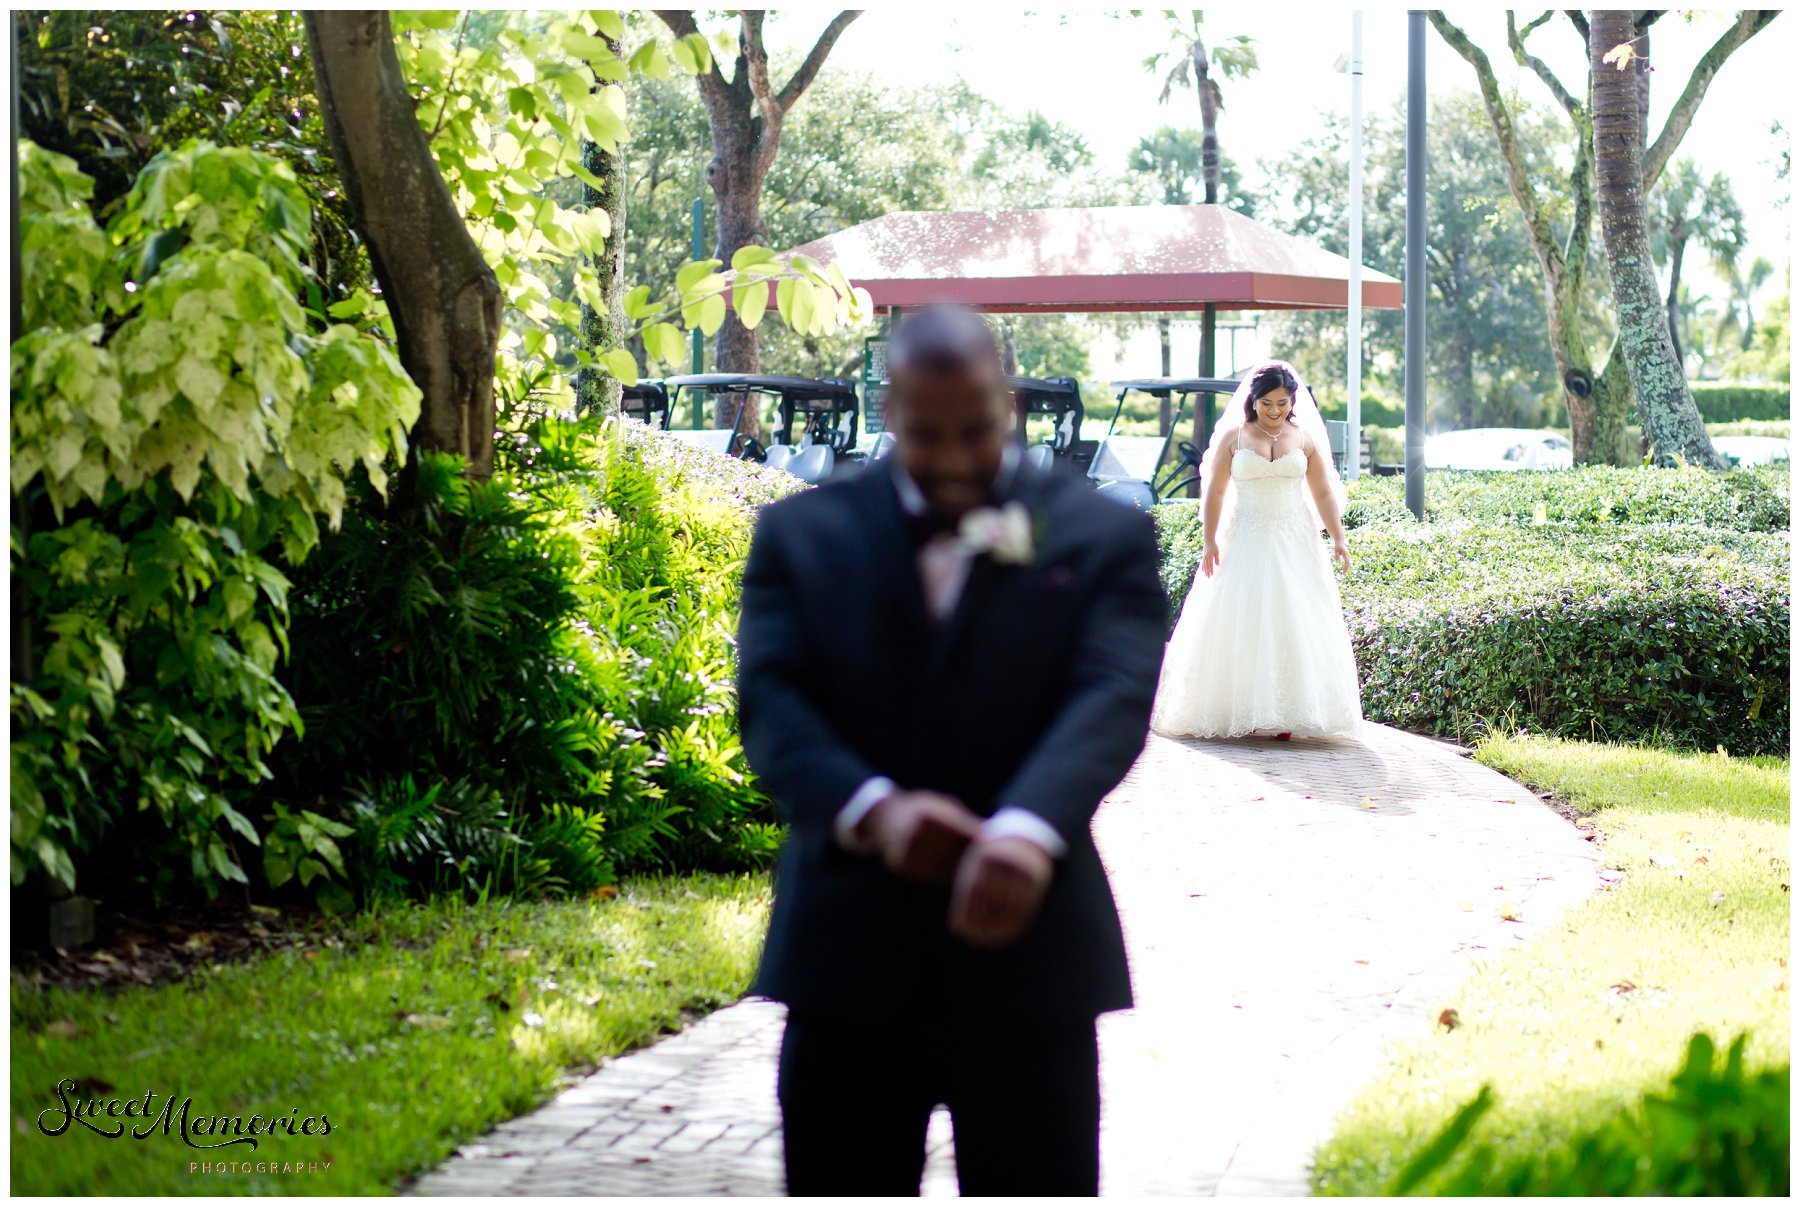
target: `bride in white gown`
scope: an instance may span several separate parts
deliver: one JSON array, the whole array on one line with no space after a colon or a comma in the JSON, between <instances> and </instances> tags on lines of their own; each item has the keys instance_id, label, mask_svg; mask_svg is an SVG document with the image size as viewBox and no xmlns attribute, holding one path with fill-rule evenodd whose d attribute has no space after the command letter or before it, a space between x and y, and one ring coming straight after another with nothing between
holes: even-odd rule
<instances>
[{"instance_id":1,"label":"bride in white gown","mask_svg":"<svg viewBox=\"0 0 1800 1207\"><path fill-rule=\"evenodd\" d=\"M1289 363L1277 360L1257 364L1245 377L1213 433L1204 460L1205 552L1165 655L1152 722L1154 732L1177 737L1354 735L1362 722L1358 678L1331 561L1349 570L1349 550L1341 518L1340 484L1317 403ZM1322 527L1333 538L1330 558L1320 534Z\"/></svg>"}]
</instances>

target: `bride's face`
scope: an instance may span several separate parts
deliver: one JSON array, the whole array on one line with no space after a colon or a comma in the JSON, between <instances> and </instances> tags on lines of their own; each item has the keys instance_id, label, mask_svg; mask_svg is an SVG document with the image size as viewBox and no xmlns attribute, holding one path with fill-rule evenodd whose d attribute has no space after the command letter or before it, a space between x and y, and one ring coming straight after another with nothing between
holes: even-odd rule
<instances>
[{"instance_id":1,"label":"bride's face","mask_svg":"<svg viewBox=\"0 0 1800 1207\"><path fill-rule=\"evenodd\" d=\"M1270 427L1286 421L1292 408L1292 394L1284 387L1278 386L1254 401L1259 422Z\"/></svg>"}]
</instances>

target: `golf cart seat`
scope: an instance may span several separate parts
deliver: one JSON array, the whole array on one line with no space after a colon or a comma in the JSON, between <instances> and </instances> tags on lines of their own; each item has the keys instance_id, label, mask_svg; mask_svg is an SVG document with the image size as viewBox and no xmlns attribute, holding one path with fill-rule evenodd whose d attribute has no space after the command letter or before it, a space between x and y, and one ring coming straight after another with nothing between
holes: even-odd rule
<instances>
[{"instance_id":1,"label":"golf cart seat","mask_svg":"<svg viewBox=\"0 0 1800 1207\"><path fill-rule=\"evenodd\" d=\"M780 469L788 468L797 451L792 446L777 444L767 450L764 465L769 468Z\"/></svg>"},{"instance_id":2,"label":"golf cart seat","mask_svg":"<svg viewBox=\"0 0 1800 1207\"><path fill-rule=\"evenodd\" d=\"M1026 464L1036 469L1048 471L1053 468L1055 460L1055 451L1052 445L1046 444L1037 444L1028 447L1025 451L1024 458Z\"/></svg>"},{"instance_id":3,"label":"golf cart seat","mask_svg":"<svg viewBox=\"0 0 1800 1207\"><path fill-rule=\"evenodd\" d=\"M831 475L836 463L836 456L829 444L817 443L808 446L792 454L783 467L789 472L811 484L817 484L826 481Z\"/></svg>"},{"instance_id":4,"label":"golf cart seat","mask_svg":"<svg viewBox=\"0 0 1800 1207\"><path fill-rule=\"evenodd\" d=\"M1096 488L1096 494L1148 512L1156 505L1157 497L1149 483L1141 480L1125 479L1114 479L1101 482Z\"/></svg>"}]
</instances>

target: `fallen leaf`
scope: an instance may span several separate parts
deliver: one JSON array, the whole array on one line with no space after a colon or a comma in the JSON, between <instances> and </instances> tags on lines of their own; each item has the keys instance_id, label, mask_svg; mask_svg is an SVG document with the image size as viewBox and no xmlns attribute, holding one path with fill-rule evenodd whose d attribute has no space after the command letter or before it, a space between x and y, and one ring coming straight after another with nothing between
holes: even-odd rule
<instances>
[{"instance_id":1,"label":"fallen leaf","mask_svg":"<svg viewBox=\"0 0 1800 1207\"><path fill-rule=\"evenodd\" d=\"M1714 905L1722 903L1726 900L1726 894L1722 892L1715 892L1710 899Z\"/></svg>"},{"instance_id":2,"label":"fallen leaf","mask_svg":"<svg viewBox=\"0 0 1800 1207\"><path fill-rule=\"evenodd\" d=\"M1361 803L1362 807L1372 810L1379 808L1376 802L1378 798L1372 797L1364 797Z\"/></svg>"},{"instance_id":3,"label":"fallen leaf","mask_svg":"<svg viewBox=\"0 0 1800 1207\"><path fill-rule=\"evenodd\" d=\"M1453 1030L1461 1025L1460 1016L1454 1008L1445 1008L1438 1017L1438 1024L1448 1030Z\"/></svg>"},{"instance_id":4,"label":"fallen leaf","mask_svg":"<svg viewBox=\"0 0 1800 1207\"><path fill-rule=\"evenodd\" d=\"M531 955L531 949L527 948L508 948L505 953L507 958L516 962L529 959Z\"/></svg>"},{"instance_id":5,"label":"fallen leaf","mask_svg":"<svg viewBox=\"0 0 1800 1207\"><path fill-rule=\"evenodd\" d=\"M1360 965L1367 965L1371 963L1371 961L1367 959L1357 958L1353 962Z\"/></svg>"},{"instance_id":6,"label":"fallen leaf","mask_svg":"<svg viewBox=\"0 0 1800 1207\"><path fill-rule=\"evenodd\" d=\"M209 932L200 931L190 935L182 945L187 950L201 951L211 948L213 944L213 937Z\"/></svg>"},{"instance_id":7,"label":"fallen leaf","mask_svg":"<svg viewBox=\"0 0 1800 1207\"><path fill-rule=\"evenodd\" d=\"M1623 994L1635 991L1638 988L1635 983L1628 979L1623 979L1609 987L1616 993Z\"/></svg>"},{"instance_id":8,"label":"fallen leaf","mask_svg":"<svg viewBox=\"0 0 1800 1207\"><path fill-rule=\"evenodd\" d=\"M1697 864L1705 864L1709 862L1707 855L1700 855L1695 858L1694 863Z\"/></svg>"},{"instance_id":9,"label":"fallen leaf","mask_svg":"<svg viewBox=\"0 0 1800 1207\"><path fill-rule=\"evenodd\" d=\"M60 1019L50 1022L46 1028L46 1033L61 1038L67 1038L71 1039L83 1036L87 1033L74 1020Z\"/></svg>"},{"instance_id":10,"label":"fallen leaf","mask_svg":"<svg viewBox=\"0 0 1800 1207\"><path fill-rule=\"evenodd\" d=\"M408 1025L424 1029L439 1031L446 1029L452 1025L451 1020L445 1016L432 1014L408 1013L403 1016L403 1021Z\"/></svg>"},{"instance_id":11,"label":"fallen leaf","mask_svg":"<svg viewBox=\"0 0 1800 1207\"><path fill-rule=\"evenodd\" d=\"M1504 799L1500 799L1495 803L1516 803L1515 798L1505 798Z\"/></svg>"},{"instance_id":12,"label":"fallen leaf","mask_svg":"<svg viewBox=\"0 0 1800 1207\"><path fill-rule=\"evenodd\" d=\"M599 900L609 900L617 897L617 887L610 885L604 885L593 889L590 894L591 898Z\"/></svg>"},{"instance_id":13,"label":"fallen leaf","mask_svg":"<svg viewBox=\"0 0 1800 1207\"><path fill-rule=\"evenodd\" d=\"M1500 907L1498 914L1499 920L1514 922L1522 921L1522 914L1519 906L1508 904Z\"/></svg>"}]
</instances>

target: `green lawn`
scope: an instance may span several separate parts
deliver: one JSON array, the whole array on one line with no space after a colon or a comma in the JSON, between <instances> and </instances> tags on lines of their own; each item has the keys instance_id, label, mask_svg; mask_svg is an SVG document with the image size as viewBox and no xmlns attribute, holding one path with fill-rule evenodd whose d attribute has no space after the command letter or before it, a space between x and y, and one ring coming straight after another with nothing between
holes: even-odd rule
<instances>
[{"instance_id":1,"label":"green lawn","mask_svg":"<svg viewBox=\"0 0 1800 1207\"><path fill-rule=\"evenodd\" d=\"M1708 1030L1723 1050L1738 1031L1751 1032L1745 1061L1751 1070L1786 1065L1790 1057L1788 761L1689 754L1530 737L1503 737L1486 741L1476 756L1490 767L1569 801L1597 831L1613 887L1568 914L1564 926L1479 968L1442 1006L1456 1009L1461 1024L1401 1044L1386 1069L1339 1117L1336 1134L1315 1153L1314 1188L1324 1194L1376 1194L1486 1084L1492 1085L1497 1103L1471 1137L1503 1158L1538 1158L1668 1082L1683 1060L1691 1033Z\"/></svg>"},{"instance_id":2,"label":"green lawn","mask_svg":"<svg viewBox=\"0 0 1800 1207\"><path fill-rule=\"evenodd\" d=\"M691 877L626 883L613 900L391 906L348 922L331 945L216 968L189 983L80 994L14 985L11 1042L13 1194L385 1194L486 1128L546 1101L571 1071L652 1040L688 1012L712 1009L738 998L748 984L766 921L769 888L765 877ZM165 1135L157 1119L169 1097L192 1100L187 1117L265 1115L283 1120L280 1133L209 1151L184 1143L177 1125ZM141 1119L95 1121L107 1131L125 1122L124 1136L109 1140L77 1121L58 1136L44 1135L37 1120L54 1129L61 1111L55 1087L65 1077L84 1086L70 1098L150 1099L151 1133L135 1140ZM318 1162L321 1172L202 1174L189 1168L197 1162ZM330 1134L287 1135L286 1122L311 1117L330 1121ZM193 1144L214 1144L217 1137L192 1135Z\"/></svg>"}]
</instances>

